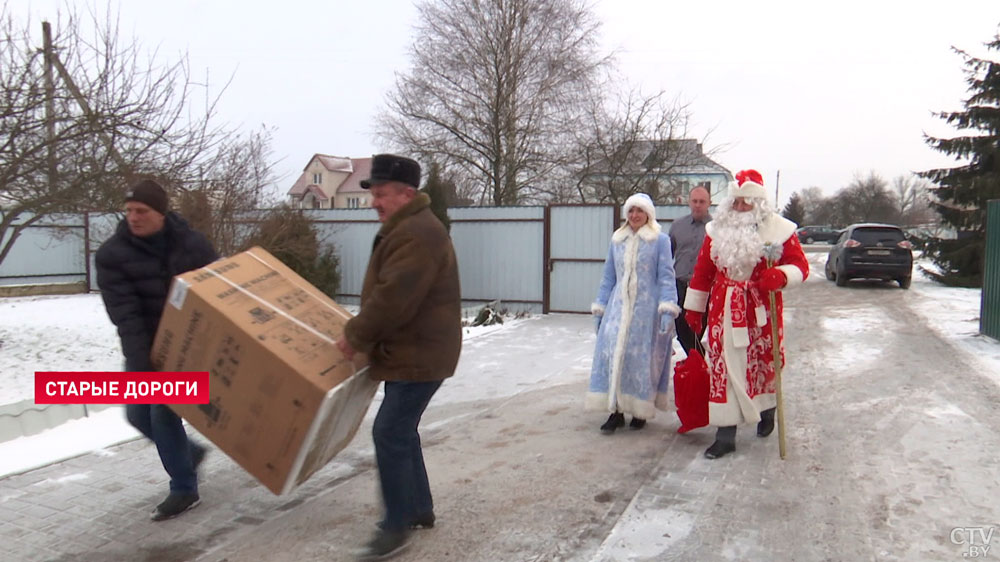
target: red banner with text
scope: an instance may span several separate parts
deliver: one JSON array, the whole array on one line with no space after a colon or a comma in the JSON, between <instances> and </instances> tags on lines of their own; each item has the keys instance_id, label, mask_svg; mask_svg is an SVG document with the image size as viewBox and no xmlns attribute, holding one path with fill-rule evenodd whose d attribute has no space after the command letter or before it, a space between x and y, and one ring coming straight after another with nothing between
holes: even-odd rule
<instances>
[{"instance_id":1,"label":"red banner with text","mask_svg":"<svg viewBox=\"0 0 1000 562\"><path fill-rule=\"evenodd\" d=\"M35 404L207 404L209 400L209 372L35 372Z\"/></svg>"}]
</instances>

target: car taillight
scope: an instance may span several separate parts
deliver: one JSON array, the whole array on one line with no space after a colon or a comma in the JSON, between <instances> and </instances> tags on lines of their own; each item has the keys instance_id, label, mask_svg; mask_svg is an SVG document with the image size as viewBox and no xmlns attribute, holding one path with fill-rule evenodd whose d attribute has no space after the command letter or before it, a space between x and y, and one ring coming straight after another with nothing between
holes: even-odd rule
<instances>
[{"instance_id":1,"label":"car taillight","mask_svg":"<svg viewBox=\"0 0 1000 562\"><path fill-rule=\"evenodd\" d=\"M906 240L904 240L897 243L897 246L904 249L911 250L913 246L911 242Z\"/></svg>"},{"instance_id":2,"label":"car taillight","mask_svg":"<svg viewBox=\"0 0 1000 562\"><path fill-rule=\"evenodd\" d=\"M848 248L852 248L857 247L861 245L861 243L856 240L852 239L845 241L844 247Z\"/></svg>"}]
</instances>

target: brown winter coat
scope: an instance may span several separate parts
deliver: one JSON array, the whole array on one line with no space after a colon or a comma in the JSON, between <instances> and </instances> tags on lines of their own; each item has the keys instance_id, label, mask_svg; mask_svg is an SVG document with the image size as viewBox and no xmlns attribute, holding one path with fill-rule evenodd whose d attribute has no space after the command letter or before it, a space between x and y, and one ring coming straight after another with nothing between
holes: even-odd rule
<instances>
[{"instance_id":1,"label":"brown winter coat","mask_svg":"<svg viewBox=\"0 0 1000 562\"><path fill-rule=\"evenodd\" d=\"M388 218L377 233L362 289L360 312L345 325L345 337L354 349L369 355L371 376L379 380L422 382L442 380L453 374L458 361L462 341L460 285L455 253L447 231L429 208L430 200L424 193L420 195Z\"/></svg>"}]
</instances>

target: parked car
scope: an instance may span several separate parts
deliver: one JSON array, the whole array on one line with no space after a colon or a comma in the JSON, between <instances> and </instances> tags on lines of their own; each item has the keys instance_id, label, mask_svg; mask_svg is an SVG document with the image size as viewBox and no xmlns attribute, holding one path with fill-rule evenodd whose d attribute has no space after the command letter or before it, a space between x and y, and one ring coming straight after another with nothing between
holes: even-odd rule
<instances>
[{"instance_id":1,"label":"parked car","mask_svg":"<svg viewBox=\"0 0 1000 562\"><path fill-rule=\"evenodd\" d=\"M800 243L812 244L816 242L820 242L835 243L839 236L840 231L828 226L804 226L797 229L796 232Z\"/></svg>"},{"instance_id":2,"label":"parked car","mask_svg":"<svg viewBox=\"0 0 1000 562\"><path fill-rule=\"evenodd\" d=\"M834 280L838 286L845 286L849 280L859 278L870 278L896 281L902 289L906 289L910 287L912 271L912 245L906 238L902 229L897 226L885 224L863 223L851 225L845 228L828 255L825 267L825 275L828 280Z\"/></svg>"}]
</instances>

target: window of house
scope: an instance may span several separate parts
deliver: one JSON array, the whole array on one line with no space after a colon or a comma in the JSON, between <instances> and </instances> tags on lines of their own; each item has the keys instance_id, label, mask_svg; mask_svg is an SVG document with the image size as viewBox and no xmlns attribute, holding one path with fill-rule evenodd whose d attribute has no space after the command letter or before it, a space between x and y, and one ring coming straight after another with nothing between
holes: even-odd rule
<instances>
[{"instance_id":1,"label":"window of house","mask_svg":"<svg viewBox=\"0 0 1000 562\"><path fill-rule=\"evenodd\" d=\"M317 184L317 185L322 183L322 173L314 173L313 176L313 184Z\"/></svg>"},{"instance_id":2,"label":"window of house","mask_svg":"<svg viewBox=\"0 0 1000 562\"><path fill-rule=\"evenodd\" d=\"M355 209L359 208L360 204L360 199L356 197L349 197L347 200L347 208L351 209Z\"/></svg>"}]
</instances>

